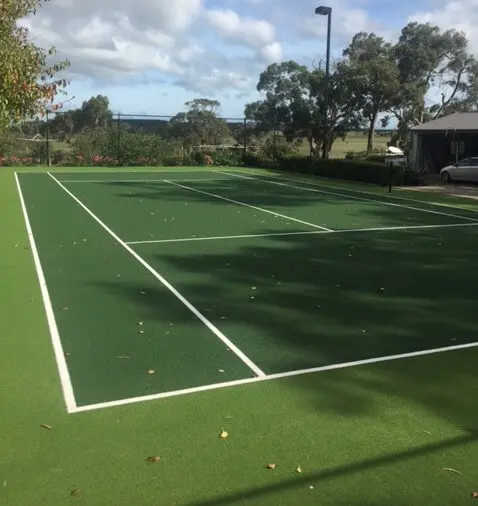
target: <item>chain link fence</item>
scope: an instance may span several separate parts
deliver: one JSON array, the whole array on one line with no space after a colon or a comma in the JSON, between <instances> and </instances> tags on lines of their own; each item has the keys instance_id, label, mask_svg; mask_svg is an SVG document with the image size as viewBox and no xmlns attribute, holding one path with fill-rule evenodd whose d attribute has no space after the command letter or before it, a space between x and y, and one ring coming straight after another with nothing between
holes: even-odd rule
<instances>
[{"instance_id":1,"label":"chain link fence","mask_svg":"<svg viewBox=\"0 0 478 506\"><path fill-rule=\"evenodd\" d=\"M212 114L198 115L190 119L187 114L181 113L174 116L167 116L100 113L87 113L78 110L69 112L49 113L44 119L26 122L14 127L0 139L0 160L10 156L18 161L25 160L37 164L60 165L110 165L131 166L160 165L194 165L203 163L206 157L221 161L223 166L238 164L248 154L274 156L291 147L279 129L273 126L258 125L243 118L229 118L217 117Z\"/></svg>"}]
</instances>

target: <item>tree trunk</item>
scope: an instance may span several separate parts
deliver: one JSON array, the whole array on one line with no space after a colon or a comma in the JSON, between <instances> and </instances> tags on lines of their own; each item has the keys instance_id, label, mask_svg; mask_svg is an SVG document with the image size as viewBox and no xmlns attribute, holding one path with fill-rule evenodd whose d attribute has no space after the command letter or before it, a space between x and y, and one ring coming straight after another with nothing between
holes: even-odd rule
<instances>
[{"instance_id":1,"label":"tree trunk","mask_svg":"<svg viewBox=\"0 0 478 506\"><path fill-rule=\"evenodd\" d=\"M317 146L313 135L310 131L307 135L307 140L309 144L310 152L310 156L312 157L316 155Z\"/></svg>"},{"instance_id":2,"label":"tree trunk","mask_svg":"<svg viewBox=\"0 0 478 506\"><path fill-rule=\"evenodd\" d=\"M367 146L367 154L371 154L374 148L374 138L376 123L377 118L377 114L375 111L370 117L370 122L368 131Z\"/></svg>"}]
</instances>

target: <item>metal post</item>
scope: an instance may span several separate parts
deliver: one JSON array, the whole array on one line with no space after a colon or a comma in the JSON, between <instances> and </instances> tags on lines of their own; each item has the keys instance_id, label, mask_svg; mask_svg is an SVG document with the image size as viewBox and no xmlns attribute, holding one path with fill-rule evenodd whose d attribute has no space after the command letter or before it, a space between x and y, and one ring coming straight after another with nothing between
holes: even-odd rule
<instances>
[{"instance_id":1,"label":"metal post","mask_svg":"<svg viewBox=\"0 0 478 506\"><path fill-rule=\"evenodd\" d=\"M243 140L243 156L245 157L247 154L247 118L244 118Z\"/></svg>"},{"instance_id":2,"label":"metal post","mask_svg":"<svg viewBox=\"0 0 478 506\"><path fill-rule=\"evenodd\" d=\"M50 155L50 145L49 124L49 112L50 111L46 110L46 130L45 134L46 146L45 145L46 151L46 156L47 166L49 167L51 166Z\"/></svg>"},{"instance_id":3,"label":"metal post","mask_svg":"<svg viewBox=\"0 0 478 506\"><path fill-rule=\"evenodd\" d=\"M118 113L117 124L117 156L118 164L120 164L121 156L121 125L120 123L121 115L122 114Z\"/></svg>"},{"instance_id":4,"label":"metal post","mask_svg":"<svg viewBox=\"0 0 478 506\"><path fill-rule=\"evenodd\" d=\"M325 82L325 93L324 116L324 131L322 159L328 158L328 103L330 96L329 89L330 67L330 55L331 33L331 8L327 16L327 31L326 54L326 59Z\"/></svg>"}]
</instances>

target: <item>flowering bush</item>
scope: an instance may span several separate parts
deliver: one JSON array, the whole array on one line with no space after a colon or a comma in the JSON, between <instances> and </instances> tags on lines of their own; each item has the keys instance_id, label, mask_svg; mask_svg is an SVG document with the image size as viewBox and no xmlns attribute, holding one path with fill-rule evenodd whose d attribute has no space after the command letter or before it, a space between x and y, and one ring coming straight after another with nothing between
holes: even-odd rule
<instances>
[{"instance_id":1,"label":"flowering bush","mask_svg":"<svg viewBox=\"0 0 478 506\"><path fill-rule=\"evenodd\" d=\"M6 157L4 157L0 156L0 166L8 167L15 166L29 166L34 165L34 159L30 157L18 157L14 155Z\"/></svg>"},{"instance_id":2,"label":"flowering bush","mask_svg":"<svg viewBox=\"0 0 478 506\"><path fill-rule=\"evenodd\" d=\"M205 155L204 156L204 163L207 165L213 165L214 163L214 162L211 156L207 154Z\"/></svg>"}]
</instances>

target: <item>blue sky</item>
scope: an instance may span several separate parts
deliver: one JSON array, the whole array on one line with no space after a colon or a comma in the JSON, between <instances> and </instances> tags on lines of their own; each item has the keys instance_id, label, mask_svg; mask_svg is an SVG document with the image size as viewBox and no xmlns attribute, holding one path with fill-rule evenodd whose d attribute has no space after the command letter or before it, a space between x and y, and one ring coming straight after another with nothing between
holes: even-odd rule
<instances>
[{"instance_id":1,"label":"blue sky","mask_svg":"<svg viewBox=\"0 0 478 506\"><path fill-rule=\"evenodd\" d=\"M321 3L307 0L138 0L53 0L28 22L34 38L45 45L55 44L59 57L67 57L71 60L69 96L74 98L69 105L78 106L92 95L102 94L109 96L112 110L121 113L173 115L182 110L184 102L199 97L215 98L222 103L221 115L225 117L242 117L245 103L260 98L255 89L260 71L272 62L293 59L309 66L325 57L326 18L314 15L315 7ZM400 2L385 0L331 0L325 3L333 8L333 30L332 55L338 57L357 31L373 31L392 41L397 37L402 27L410 20L429 21L444 28L457 28L467 32L473 49L478 49L478 0L407 0Z\"/></svg>"}]
</instances>

